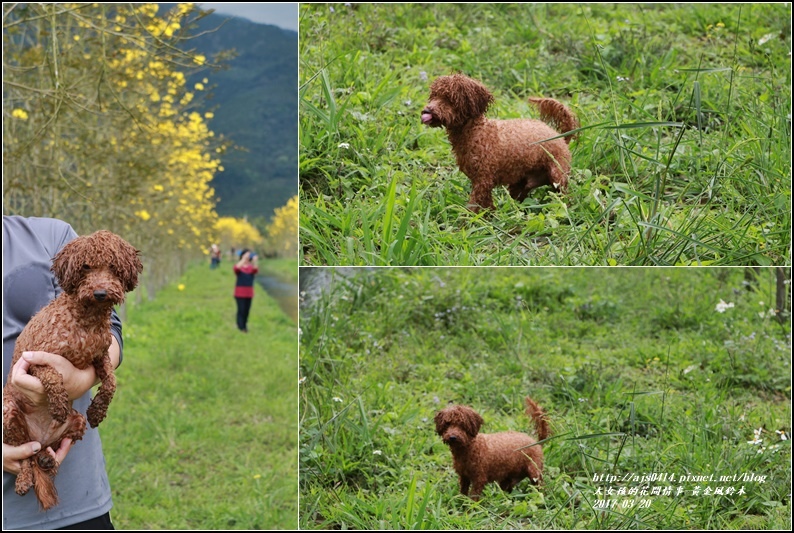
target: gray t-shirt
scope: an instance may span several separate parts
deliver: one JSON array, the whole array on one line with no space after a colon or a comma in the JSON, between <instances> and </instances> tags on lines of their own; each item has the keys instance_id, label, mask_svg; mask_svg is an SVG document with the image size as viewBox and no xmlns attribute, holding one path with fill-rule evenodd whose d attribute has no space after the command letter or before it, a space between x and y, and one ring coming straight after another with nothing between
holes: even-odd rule
<instances>
[{"instance_id":1,"label":"gray t-shirt","mask_svg":"<svg viewBox=\"0 0 794 533\"><path fill-rule=\"evenodd\" d=\"M3 386L7 381L17 337L33 315L62 291L50 270L52 257L67 243L78 236L68 223L56 219L3 216L2 260L3 266ZM98 517L108 512L112 507L111 494L98 430L87 425L85 436L74 444L60 468L55 480L60 503L49 511L40 511L33 489L21 498L14 490L16 476L3 471L3 529L56 529ZM84 415L90 403L91 391L75 401L73 407ZM114 311L112 319L112 333L122 346L121 323Z\"/></svg>"}]
</instances>

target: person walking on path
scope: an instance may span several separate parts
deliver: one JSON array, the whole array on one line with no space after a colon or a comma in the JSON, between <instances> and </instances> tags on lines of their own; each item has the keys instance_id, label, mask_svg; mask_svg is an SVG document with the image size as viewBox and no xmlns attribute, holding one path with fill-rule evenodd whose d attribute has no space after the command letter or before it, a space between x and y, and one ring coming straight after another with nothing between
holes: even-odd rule
<instances>
[{"instance_id":1,"label":"person walking on path","mask_svg":"<svg viewBox=\"0 0 794 533\"><path fill-rule=\"evenodd\" d=\"M221 252L219 246L216 244L212 244L210 252L211 261L210 268L215 269L220 265L221 257Z\"/></svg>"},{"instance_id":2,"label":"person walking on path","mask_svg":"<svg viewBox=\"0 0 794 533\"><path fill-rule=\"evenodd\" d=\"M254 284L255 276L258 272L257 261L257 256L247 249L243 249L240 255L240 260L234 265L233 269L236 276L236 283L234 292L234 296L237 304L237 326L240 331L247 333L247 323L252 301L254 294Z\"/></svg>"}]
</instances>

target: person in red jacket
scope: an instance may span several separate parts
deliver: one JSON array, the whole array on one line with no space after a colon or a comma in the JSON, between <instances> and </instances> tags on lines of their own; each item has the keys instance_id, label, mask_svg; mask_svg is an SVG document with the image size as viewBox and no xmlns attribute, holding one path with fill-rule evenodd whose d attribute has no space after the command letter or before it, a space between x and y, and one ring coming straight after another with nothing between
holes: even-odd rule
<instances>
[{"instance_id":1,"label":"person in red jacket","mask_svg":"<svg viewBox=\"0 0 794 533\"><path fill-rule=\"evenodd\" d=\"M255 276L258 272L257 261L257 256L251 251L247 249L243 249L240 255L240 260L235 264L233 268L236 275L236 283L234 292L234 296L237 304L237 327L243 332L247 332L247 323L252 301L254 294L254 284Z\"/></svg>"}]
</instances>

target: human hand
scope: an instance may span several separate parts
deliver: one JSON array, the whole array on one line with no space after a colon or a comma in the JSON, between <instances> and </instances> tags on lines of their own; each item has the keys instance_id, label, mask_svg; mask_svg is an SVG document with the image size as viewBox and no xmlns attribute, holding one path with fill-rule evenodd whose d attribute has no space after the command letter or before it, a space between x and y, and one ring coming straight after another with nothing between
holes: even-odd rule
<instances>
[{"instance_id":1,"label":"human hand","mask_svg":"<svg viewBox=\"0 0 794 533\"><path fill-rule=\"evenodd\" d=\"M96 382L97 376L94 368L90 366L83 370L76 368L71 362L59 355L41 351L23 352L22 356L12 368L9 378L10 382L35 405L42 406L47 405L47 396L39 379L28 373L31 365L50 365L63 376L64 386L71 402L83 396Z\"/></svg>"},{"instance_id":2,"label":"human hand","mask_svg":"<svg viewBox=\"0 0 794 533\"><path fill-rule=\"evenodd\" d=\"M30 457L38 453L41 448L41 444L35 441L17 446L13 446L3 443L3 470L17 476L21 469L21 461ZM58 464L62 463L69 451L73 443L72 439L64 438L61 442L58 450L56 452L49 446L46 451L56 460Z\"/></svg>"}]
</instances>

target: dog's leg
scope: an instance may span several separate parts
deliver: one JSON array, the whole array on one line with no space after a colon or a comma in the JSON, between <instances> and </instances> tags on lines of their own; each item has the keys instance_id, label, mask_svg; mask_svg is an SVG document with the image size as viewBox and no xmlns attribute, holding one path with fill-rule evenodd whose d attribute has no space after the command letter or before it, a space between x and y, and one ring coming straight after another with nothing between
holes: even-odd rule
<instances>
[{"instance_id":1,"label":"dog's leg","mask_svg":"<svg viewBox=\"0 0 794 533\"><path fill-rule=\"evenodd\" d=\"M538 187L551 184L550 177L546 172L536 172L529 175L524 183L524 193L525 197L529 195L532 190Z\"/></svg>"},{"instance_id":2,"label":"dog's leg","mask_svg":"<svg viewBox=\"0 0 794 533\"><path fill-rule=\"evenodd\" d=\"M30 442L28 428L23 414L21 413L15 397L18 392L14 391L12 385L8 384L3 390L3 443L15 446Z\"/></svg>"},{"instance_id":3,"label":"dog's leg","mask_svg":"<svg viewBox=\"0 0 794 533\"><path fill-rule=\"evenodd\" d=\"M479 500L481 494L486 484L487 480L486 478L478 478L474 480L473 479L470 496L475 501Z\"/></svg>"},{"instance_id":4,"label":"dog's leg","mask_svg":"<svg viewBox=\"0 0 794 533\"><path fill-rule=\"evenodd\" d=\"M27 458L20 461L21 466L19 474L17 476L15 483L15 491L18 495L22 496L26 494L34 484L33 463L33 458Z\"/></svg>"},{"instance_id":5,"label":"dog's leg","mask_svg":"<svg viewBox=\"0 0 794 533\"><path fill-rule=\"evenodd\" d=\"M528 476L533 484L540 485L542 484L542 462L538 463L530 455L529 462L527 472L528 472Z\"/></svg>"},{"instance_id":6,"label":"dog's leg","mask_svg":"<svg viewBox=\"0 0 794 533\"><path fill-rule=\"evenodd\" d=\"M15 399L15 392L12 385L8 384L3 390L3 443L13 446L24 444L30 441L28 429L24 416L20 411L19 407ZM33 459L29 457L20 461L20 471L17 475L15 482L15 490L20 496L26 494L34 484Z\"/></svg>"},{"instance_id":7,"label":"dog's leg","mask_svg":"<svg viewBox=\"0 0 794 533\"><path fill-rule=\"evenodd\" d=\"M536 184L535 187L545 184L549 184L558 192L563 193L567 192L568 178L571 169L570 160L564 157L555 157L552 152L546 151L549 157L549 161L547 165L543 183Z\"/></svg>"},{"instance_id":8,"label":"dog's leg","mask_svg":"<svg viewBox=\"0 0 794 533\"><path fill-rule=\"evenodd\" d=\"M107 349L102 358L94 360L93 364L98 377L102 382L87 411L87 419L91 427L96 427L103 421L107 414L108 407L115 393L116 387L116 382L112 364Z\"/></svg>"},{"instance_id":9,"label":"dog's leg","mask_svg":"<svg viewBox=\"0 0 794 533\"><path fill-rule=\"evenodd\" d=\"M64 386L63 377L55 368L49 365L32 365L29 370L29 374L39 379L48 397L49 411L51 417L56 421L60 423L64 423L70 413L71 407L67 393Z\"/></svg>"},{"instance_id":10,"label":"dog's leg","mask_svg":"<svg viewBox=\"0 0 794 533\"><path fill-rule=\"evenodd\" d=\"M492 191L494 187L494 183L489 180L472 181L473 186L469 201L468 206L473 212L477 213L481 208L486 209L493 209L494 206L492 196Z\"/></svg>"},{"instance_id":11,"label":"dog's leg","mask_svg":"<svg viewBox=\"0 0 794 533\"><path fill-rule=\"evenodd\" d=\"M471 482L469 478L461 475L459 478L460 486L461 493L464 495L468 495L469 493L470 486Z\"/></svg>"},{"instance_id":12,"label":"dog's leg","mask_svg":"<svg viewBox=\"0 0 794 533\"><path fill-rule=\"evenodd\" d=\"M519 203L526 199L530 190L527 186L527 180L522 180L517 182L513 183L508 186L508 190L511 197Z\"/></svg>"},{"instance_id":13,"label":"dog's leg","mask_svg":"<svg viewBox=\"0 0 794 533\"><path fill-rule=\"evenodd\" d=\"M86 429L86 420L81 413L73 409L68 419L69 428L64 433L62 438L69 438L74 442L82 439Z\"/></svg>"},{"instance_id":14,"label":"dog's leg","mask_svg":"<svg viewBox=\"0 0 794 533\"><path fill-rule=\"evenodd\" d=\"M551 179L551 184L557 192L563 193L567 193L568 175L570 168L561 167L554 162L549 171Z\"/></svg>"},{"instance_id":15,"label":"dog's leg","mask_svg":"<svg viewBox=\"0 0 794 533\"><path fill-rule=\"evenodd\" d=\"M499 485L502 490L509 493L513 490L515 486L519 483L520 479L514 478L508 478L499 482Z\"/></svg>"}]
</instances>

